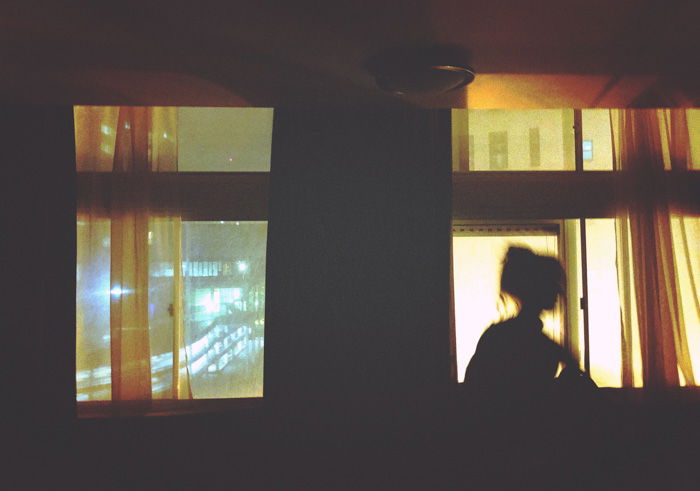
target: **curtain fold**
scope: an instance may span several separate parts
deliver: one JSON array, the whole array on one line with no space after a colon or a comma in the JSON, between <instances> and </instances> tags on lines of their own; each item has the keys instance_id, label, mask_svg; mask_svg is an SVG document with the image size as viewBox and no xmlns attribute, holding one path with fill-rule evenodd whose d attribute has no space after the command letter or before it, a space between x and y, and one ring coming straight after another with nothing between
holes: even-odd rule
<instances>
[{"instance_id":1,"label":"curtain fold","mask_svg":"<svg viewBox=\"0 0 700 491\"><path fill-rule=\"evenodd\" d=\"M77 170L89 176L79 190L78 220L85 228L78 238L80 264L93 265L93 276L108 276L107 291L89 291L91 301L78 302L78 320L85 317L82 312L101 302L97 308L108 321L108 330L101 337L109 339L109 360L82 360L82 364L95 372L95 365L107 362L110 375L111 397L86 395L87 399L112 399L116 411L122 402L131 407L147 408L152 398L190 398L184 357L180 356L182 335L180 253L178 247L180 220L176 210L163 210L162 206L155 206L157 173L177 171L177 108L157 107L75 107ZM109 250L109 263L97 257L105 247ZM104 316L107 305L101 300L105 293L109 296L108 315ZM101 352L99 348L82 349L88 355ZM100 263L107 271L98 271ZM171 193L177 193L177 189L167 189ZM78 325L78 338L82 334Z\"/></svg>"},{"instance_id":2,"label":"curtain fold","mask_svg":"<svg viewBox=\"0 0 700 491\"><path fill-rule=\"evenodd\" d=\"M688 242L681 239L686 233L686 223L682 211L674 209L673 201L669 195L664 173L668 170L684 171L692 167L687 122L684 110L612 110L611 125L613 133L615 170L624 174L624 188L618 200L620 204L616 221L618 273L621 307L622 335L622 364L623 386L642 385L652 390L677 386L682 383L696 385L687 333L698 329L697 322L684 309L697 304L697 280L686 256L691 254ZM695 295L695 302L683 301ZM693 244L694 253L697 254L697 245Z\"/></svg>"}]
</instances>

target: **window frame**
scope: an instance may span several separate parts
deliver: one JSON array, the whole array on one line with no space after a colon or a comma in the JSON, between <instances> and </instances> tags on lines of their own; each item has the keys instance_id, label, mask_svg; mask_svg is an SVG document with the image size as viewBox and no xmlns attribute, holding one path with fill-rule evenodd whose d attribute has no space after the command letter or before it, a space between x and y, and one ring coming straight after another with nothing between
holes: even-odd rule
<instances>
[{"instance_id":1,"label":"window frame","mask_svg":"<svg viewBox=\"0 0 700 491\"><path fill-rule=\"evenodd\" d=\"M108 218L111 190L119 186L130 186L135 179L149 179L151 193L149 197L151 209L155 214L162 213L176 214L184 221L269 221L268 215L270 172L164 172L138 176L108 172L92 172L76 171L77 210L86 209L82 201L88 197L80 191L89 189L99 197L98 209ZM184 414L249 410L262 407L263 397L206 399L153 399L149 401L122 401L116 404L112 401L77 401L75 392L73 396L76 406L77 418L108 418L141 416L145 417Z\"/></svg>"},{"instance_id":2,"label":"window frame","mask_svg":"<svg viewBox=\"0 0 700 491\"><path fill-rule=\"evenodd\" d=\"M623 208L635 194L628 191L635 183L628 172L613 170L584 170L583 145L582 110L574 108L573 115L575 169L571 170L529 171L501 171L469 170L469 163L460 162L460 169L452 173L452 222L493 223L504 222L529 223L551 220L578 219L580 224L581 267L583 326L583 360L585 369L590 370L588 313L587 303L586 226L586 218L615 218L617 210ZM658 186L664 189L670 205L683 212L692 215L700 215L700 170L687 169L682 171L668 170L656 172L653 177ZM451 324L450 329L451 379L457 385L456 360L456 336L454 312L454 285L451 283ZM453 138L470 126L467 118L457 122L459 128L452 127ZM605 388L615 390L634 391L638 388ZM684 389L700 391L700 387L680 387ZM505 195L508 199L497 199ZM564 334L565 339L570 335Z\"/></svg>"}]
</instances>

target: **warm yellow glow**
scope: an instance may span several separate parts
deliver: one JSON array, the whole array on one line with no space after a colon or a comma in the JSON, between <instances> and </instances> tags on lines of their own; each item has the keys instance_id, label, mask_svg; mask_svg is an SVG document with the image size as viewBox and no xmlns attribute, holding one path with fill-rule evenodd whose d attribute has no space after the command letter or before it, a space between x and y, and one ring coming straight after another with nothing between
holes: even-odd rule
<instances>
[{"instance_id":1,"label":"warm yellow glow","mask_svg":"<svg viewBox=\"0 0 700 491\"><path fill-rule=\"evenodd\" d=\"M90 171L107 172L112 170L116 136L116 131L119 107L108 107L74 106L76 165L77 171Z\"/></svg>"},{"instance_id":2,"label":"warm yellow glow","mask_svg":"<svg viewBox=\"0 0 700 491\"><path fill-rule=\"evenodd\" d=\"M557 237L553 235L545 236L454 236L453 243L456 349L458 381L463 382L466 367L473 354L480 336L491 323L499 321L503 316L499 309L499 287L501 263L507 248L511 245L520 245L531 248L535 252L552 255L557 255ZM560 323L558 316L548 314L543 319L546 332L556 340L559 336Z\"/></svg>"},{"instance_id":3,"label":"warm yellow glow","mask_svg":"<svg viewBox=\"0 0 700 491\"><path fill-rule=\"evenodd\" d=\"M690 148L691 152L691 160L689 167L693 169L700 169L700 109L688 109L686 112L688 127Z\"/></svg>"},{"instance_id":4,"label":"warm yellow glow","mask_svg":"<svg viewBox=\"0 0 700 491\"><path fill-rule=\"evenodd\" d=\"M671 220L673 237L673 244L677 267L680 296L683 318L696 385L700 377L700 298L698 294L700 290L700 217L672 216Z\"/></svg>"},{"instance_id":5,"label":"warm yellow glow","mask_svg":"<svg viewBox=\"0 0 700 491\"><path fill-rule=\"evenodd\" d=\"M557 108L628 107L632 101L650 87L657 80L656 76L639 75L622 77L614 79L609 75L545 74L484 73L479 73L467 89L467 107L475 109L526 109Z\"/></svg>"},{"instance_id":6,"label":"warm yellow glow","mask_svg":"<svg viewBox=\"0 0 700 491\"><path fill-rule=\"evenodd\" d=\"M609 76L591 75L531 74L479 74L468 87L467 95L468 107L476 109L489 109L493 108L520 109L574 107L591 107L591 104L603 90L609 81Z\"/></svg>"},{"instance_id":7,"label":"warm yellow glow","mask_svg":"<svg viewBox=\"0 0 700 491\"><path fill-rule=\"evenodd\" d=\"M586 224L588 298L591 376L599 386L610 387L621 387L621 338L620 305L617 279L615 229L614 219L587 219Z\"/></svg>"}]
</instances>

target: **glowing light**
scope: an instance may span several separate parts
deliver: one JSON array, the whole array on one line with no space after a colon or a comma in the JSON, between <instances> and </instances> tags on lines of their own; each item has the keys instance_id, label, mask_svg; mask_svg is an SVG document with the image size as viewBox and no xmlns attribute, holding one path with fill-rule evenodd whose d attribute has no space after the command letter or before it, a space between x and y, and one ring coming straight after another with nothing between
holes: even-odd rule
<instances>
[{"instance_id":1,"label":"glowing light","mask_svg":"<svg viewBox=\"0 0 700 491\"><path fill-rule=\"evenodd\" d=\"M110 290L110 294L114 296L120 296L125 293L127 292L117 285Z\"/></svg>"},{"instance_id":2,"label":"glowing light","mask_svg":"<svg viewBox=\"0 0 700 491\"><path fill-rule=\"evenodd\" d=\"M167 140L168 136L168 135L165 131L163 134L163 138L166 138Z\"/></svg>"},{"instance_id":3,"label":"glowing light","mask_svg":"<svg viewBox=\"0 0 700 491\"><path fill-rule=\"evenodd\" d=\"M104 135L108 135L112 134L112 129L107 125L103 125L105 124L101 125L101 131Z\"/></svg>"},{"instance_id":4,"label":"glowing light","mask_svg":"<svg viewBox=\"0 0 700 491\"><path fill-rule=\"evenodd\" d=\"M247 263L243 261L239 261L237 264L238 271L241 272L246 272L248 269L248 265Z\"/></svg>"},{"instance_id":5,"label":"glowing light","mask_svg":"<svg viewBox=\"0 0 700 491\"><path fill-rule=\"evenodd\" d=\"M463 381L465 369L475 350L480 336L490 324L508 317L507 306L499 306L499 288L501 262L509 245L522 245L530 248L535 252L555 255L557 251L557 236L524 235L520 236L497 236L453 236L453 254L456 336L458 380ZM543 318L545 332L557 333L559 320L550 314Z\"/></svg>"}]
</instances>

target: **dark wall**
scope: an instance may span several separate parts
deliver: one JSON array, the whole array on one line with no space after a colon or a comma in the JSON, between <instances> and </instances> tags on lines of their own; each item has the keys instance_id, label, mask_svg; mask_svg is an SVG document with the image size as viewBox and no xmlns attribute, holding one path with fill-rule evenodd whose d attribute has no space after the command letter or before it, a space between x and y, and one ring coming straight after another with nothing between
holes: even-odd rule
<instances>
[{"instance_id":1,"label":"dark wall","mask_svg":"<svg viewBox=\"0 0 700 491\"><path fill-rule=\"evenodd\" d=\"M450 111L284 110L275 110L271 177L267 288L265 393L272 403L339 400L347 403L359 398L399 400L417 393L445 389L449 378L449 279L451 180Z\"/></svg>"},{"instance_id":2,"label":"dark wall","mask_svg":"<svg viewBox=\"0 0 700 491\"><path fill-rule=\"evenodd\" d=\"M70 421L74 418L75 294L75 164L72 107L4 106L0 112L0 150L2 154L3 194L3 269L5 289L2 326L3 343L11 361L5 372L13 390L6 392L15 414L33 430L40 431L40 425Z\"/></svg>"},{"instance_id":3,"label":"dark wall","mask_svg":"<svg viewBox=\"0 0 700 491\"><path fill-rule=\"evenodd\" d=\"M3 350L3 417L1 422L3 447L10 456L3 467L5 480L32 489L50 473L50 464L75 427L75 211L73 115L71 107L4 106L0 112L0 157L3 187L2 199L3 217L2 245L3 305L0 321Z\"/></svg>"}]
</instances>

